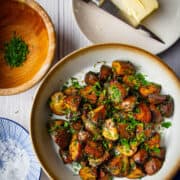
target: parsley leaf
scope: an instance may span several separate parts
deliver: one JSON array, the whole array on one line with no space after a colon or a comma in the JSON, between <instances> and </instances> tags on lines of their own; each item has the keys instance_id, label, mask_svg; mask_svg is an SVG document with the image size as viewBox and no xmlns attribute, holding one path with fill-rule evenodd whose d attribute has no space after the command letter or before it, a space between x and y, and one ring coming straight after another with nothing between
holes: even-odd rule
<instances>
[{"instance_id":1,"label":"parsley leaf","mask_svg":"<svg viewBox=\"0 0 180 180\"><path fill-rule=\"evenodd\" d=\"M79 89L83 88L84 87L79 84L81 83L79 83L77 78L73 77L71 77L71 82L72 86L78 89Z\"/></svg>"},{"instance_id":2,"label":"parsley leaf","mask_svg":"<svg viewBox=\"0 0 180 180\"><path fill-rule=\"evenodd\" d=\"M14 34L10 41L4 44L4 58L7 64L11 67L17 67L21 66L26 59L29 52L28 46L25 42L21 37L16 35L16 33L14 33Z\"/></svg>"},{"instance_id":3,"label":"parsley leaf","mask_svg":"<svg viewBox=\"0 0 180 180\"><path fill-rule=\"evenodd\" d=\"M172 125L171 122L164 122L160 125L163 126L161 127L168 128Z\"/></svg>"}]
</instances>

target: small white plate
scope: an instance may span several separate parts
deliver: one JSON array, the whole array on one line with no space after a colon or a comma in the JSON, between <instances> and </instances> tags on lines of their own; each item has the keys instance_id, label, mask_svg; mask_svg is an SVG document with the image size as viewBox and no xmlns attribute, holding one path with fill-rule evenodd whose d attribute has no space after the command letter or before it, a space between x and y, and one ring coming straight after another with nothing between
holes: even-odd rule
<instances>
[{"instance_id":1,"label":"small white plate","mask_svg":"<svg viewBox=\"0 0 180 180\"><path fill-rule=\"evenodd\" d=\"M177 41L180 36L180 28L179 24L180 20L180 0L159 0L160 8L153 14L144 21L143 24L144 25L153 32L165 42L165 45L149 37L141 31L133 28L128 25L117 18L102 10L94 5L85 3L81 0L72 0L72 4L74 16L77 23L80 29L83 33L91 42L95 43L99 43L114 42L123 43L129 45L133 45L144 49L154 54L158 54L167 49L173 44Z\"/></svg>"}]
</instances>

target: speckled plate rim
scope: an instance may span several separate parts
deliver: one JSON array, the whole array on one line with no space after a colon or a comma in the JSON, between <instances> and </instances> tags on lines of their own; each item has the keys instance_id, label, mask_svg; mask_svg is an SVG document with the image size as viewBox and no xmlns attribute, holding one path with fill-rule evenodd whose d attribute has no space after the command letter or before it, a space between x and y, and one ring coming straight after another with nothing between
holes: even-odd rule
<instances>
[{"instance_id":1,"label":"speckled plate rim","mask_svg":"<svg viewBox=\"0 0 180 180\"><path fill-rule=\"evenodd\" d=\"M27 129L26 129L20 124L10 119L2 117L0 117L0 121L3 120L7 121L13 124L18 126L24 130L24 132L28 134L29 137L30 135L30 134ZM42 172L42 170L40 166L39 178L38 179L40 180ZM36 156L35 155L35 151L34 154L35 158ZM31 139L30 138L30 140L31 140ZM33 151L33 148L32 149Z\"/></svg>"},{"instance_id":2,"label":"speckled plate rim","mask_svg":"<svg viewBox=\"0 0 180 180\"><path fill-rule=\"evenodd\" d=\"M20 93L25 91L31 88L36 84L43 78L45 74L49 69L53 61L55 54L56 45L56 41L55 28L49 16L43 7L37 2L33 0L16 0L17 2L24 3L38 13L38 14L42 19L46 27L48 35L49 40L49 44L51 45L48 49L47 55L45 60L44 60L43 64L40 69L34 76L33 78L26 82L21 85L11 88L0 88L0 95L3 96L12 95ZM46 64L46 66L43 65Z\"/></svg>"},{"instance_id":3,"label":"speckled plate rim","mask_svg":"<svg viewBox=\"0 0 180 180\"><path fill-rule=\"evenodd\" d=\"M35 99L34 97L33 105L31 110L30 125L30 130L31 138L34 150L43 169L46 173L51 179L59 179L50 169L50 165L46 163L43 159L41 155L41 150L37 148L38 140L35 136L34 128L33 127L33 123L35 120L34 116L34 112L36 108L37 105L38 107L38 101L40 92L43 91L44 88L49 80L50 79L51 79L53 75L56 71L60 71L66 63L73 60L74 57L82 56L81 55L91 51L102 49L114 48L119 49L123 49L130 50L148 57L162 67L167 73L178 87L178 88L180 92L180 81L177 76L175 72L166 64L158 57L140 48L139 48L132 46L116 43L105 43L103 44L99 44L93 45L83 48L82 48L71 53L63 58L51 68L51 69L47 74L41 83L35 94ZM180 168L180 154L178 159L177 160L176 166L175 166L170 170L169 175L166 179L169 180L176 175L176 173Z\"/></svg>"}]
</instances>

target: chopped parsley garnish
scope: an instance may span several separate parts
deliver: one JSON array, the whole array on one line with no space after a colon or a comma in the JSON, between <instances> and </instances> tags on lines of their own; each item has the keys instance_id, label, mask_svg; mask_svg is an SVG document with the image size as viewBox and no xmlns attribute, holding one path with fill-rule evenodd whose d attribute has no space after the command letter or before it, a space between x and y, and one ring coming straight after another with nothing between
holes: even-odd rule
<instances>
[{"instance_id":1,"label":"chopped parsley garnish","mask_svg":"<svg viewBox=\"0 0 180 180\"><path fill-rule=\"evenodd\" d=\"M136 136L138 142L142 143L143 142L146 140L146 136L145 136L144 132L141 133Z\"/></svg>"},{"instance_id":2,"label":"chopped parsley garnish","mask_svg":"<svg viewBox=\"0 0 180 180\"><path fill-rule=\"evenodd\" d=\"M160 153L160 149L156 147L153 147L151 150L156 153Z\"/></svg>"},{"instance_id":3,"label":"chopped parsley garnish","mask_svg":"<svg viewBox=\"0 0 180 180\"><path fill-rule=\"evenodd\" d=\"M73 77L71 77L71 82L72 86L78 89L79 89L83 88L82 84L81 86L77 78Z\"/></svg>"},{"instance_id":4,"label":"chopped parsley garnish","mask_svg":"<svg viewBox=\"0 0 180 180\"><path fill-rule=\"evenodd\" d=\"M95 134L92 140L95 141L98 139L99 135L97 134Z\"/></svg>"},{"instance_id":5,"label":"chopped parsley garnish","mask_svg":"<svg viewBox=\"0 0 180 180\"><path fill-rule=\"evenodd\" d=\"M94 90L97 96L98 96L102 93L101 88L101 86L99 82L96 82L93 86L93 90Z\"/></svg>"},{"instance_id":6,"label":"chopped parsley garnish","mask_svg":"<svg viewBox=\"0 0 180 180\"><path fill-rule=\"evenodd\" d=\"M103 147L107 150L109 149L108 142L105 140L103 140L102 143Z\"/></svg>"},{"instance_id":7,"label":"chopped parsley garnish","mask_svg":"<svg viewBox=\"0 0 180 180\"><path fill-rule=\"evenodd\" d=\"M142 123L136 120L131 116L130 115L128 120L129 122L127 128L127 130L131 131L135 130L135 129L138 124L142 124Z\"/></svg>"},{"instance_id":8,"label":"chopped parsley garnish","mask_svg":"<svg viewBox=\"0 0 180 180\"><path fill-rule=\"evenodd\" d=\"M130 146L128 140L124 138L120 139L120 144L124 146L125 146L126 149L130 149Z\"/></svg>"},{"instance_id":9,"label":"chopped parsley garnish","mask_svg":"<svg viewBox=\"0 0 180 180\"><path fill-rule=\"evenodd\" d=\"M7 64L11 67L17 67L21 66L26 59L29 52L28 46L25 42L21 37L16 35L16 33L14 33L13 36L10 41L4 44L4 58Z\"/></svg>"},{"instance_id":10,"label":"chopped parsley garnish","mask_svg":"<svg viewBox=\"0 0 180 180\"><path fill-rule=\"evenodd\" d=\"M109 91L108 89L110 95L110 99L114 102L117 103L121 102L121 93L119 89L115 86L113 86L109 87Z\"/></svg>"},{"instance_id":11,"label":"chopped parsley garnish","mask_svg":"<svg viewBox=\"0 0 180 180\"><path fill-rule=\"evenodd\" d=\"M133 82L134 86L134 90L135 88L136 90L141 86L145 86L150 84L151 83L147 81L145 77L146 76L141 73L136 73L133 77L132 75L128 77L128 80L132 82Z\"/></svg>"},{"instance_id":12,"label":"chopped parsley garnish","mask_svg":"<svg viewBox=\"0 0 180 180\"><path fill-rule=\"evenodd\" d=\"M171 127L172 123L171 125L171 122L163 122L161 125L162 127L167 128Z\"/></svg>"},{"instance_id":13,"label":"chopped parsley garnish","mask_svg":"<svg viewBox=\"0 0 180 180\"><path fill-rule=\"evenodd\" d=\"M64 123L64 127L67 128L69 127L69 122L65 121Z\"/></svg>"}]
</instances>

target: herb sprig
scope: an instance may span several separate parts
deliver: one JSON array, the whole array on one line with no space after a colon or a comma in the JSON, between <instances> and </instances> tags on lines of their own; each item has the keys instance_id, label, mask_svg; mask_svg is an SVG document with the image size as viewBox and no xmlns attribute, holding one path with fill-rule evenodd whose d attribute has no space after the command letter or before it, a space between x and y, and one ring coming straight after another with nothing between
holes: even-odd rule
<instances>
[{"instance_id":1,"label":"herb sprig","mask_svg":"<svg viewBox=\"0 0 180 180\"><path fill-rule=\"evenodd\" d=\"M17 67L21 66L26 59L29 52L28 46L25 42L21 37L16 35L16 33L14 33L13 36L10 41L4 44L4 58L7 64L11 67Z\"/></svg>"}]
</instances>

